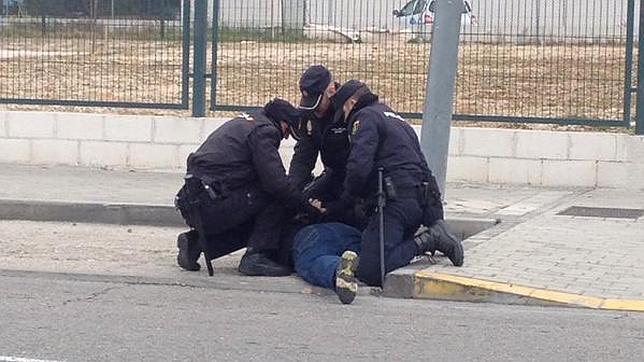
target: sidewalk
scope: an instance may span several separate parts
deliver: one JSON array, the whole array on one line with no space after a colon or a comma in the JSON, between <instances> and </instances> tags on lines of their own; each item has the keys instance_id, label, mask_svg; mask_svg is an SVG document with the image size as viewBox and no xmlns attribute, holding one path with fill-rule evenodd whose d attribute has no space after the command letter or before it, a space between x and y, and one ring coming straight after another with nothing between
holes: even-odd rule
<instances>
[{"instance_id":1,"label":"sidewalk","mask_svg":"<svg viewBox=\"0 0 644 362\"><path fill-rule=\"evenodd\" d=\"M513 186L450 184L447 191L447 219L462 233L470 237L464 242L466 250L465 264L461 269L450 266L445 258L436 256L431 263L420 262L389 274L384 292L388 296L518 304L563 305L626 310L644 310L644 213L644 196L643 192L602 189L553 189ZM238 253L215 263L225 274L217 278L207 278L204 273L181 273L173 266L175 253L174 237L182 225L172 207L173 198L182 181L182 174L93 170L80 168L0 165L0 220L22 219L79 222L121 223L155 221L164 227L135 227L79 226L74 228L62 224L0 221L0 273L36 271L122 277L153 277L181 284L197 284L247 285L250 279L236 275L234 268L239 257ZM296 278L281 278L271 283L279 290L312 290ZM572 210L575 214L608 213L600 217L557 214L571 206L630 209L636 211L595 209ZM99 210L120 210L121 214L107 217ZM141 209L148 213L141 218Z\"/></svg>"},{"instance_id":2,"label":"sidewalk","mask_svg":"<svg viewBox=\"0 0 644 362\"><path fill-rule=\"evenodd\" d=\"M644 196L643 192L602 189L567 194L550 205L544 204L533 211L523 215L516 215L527 209L525 200L491 214L505 221L464 241L466 252L465 266L455 269L442 257L434 265L423 263L395 272L388 282L393 290L408 297L434 299L515 304L558 305L578 306L591 308L644 311Z\"/></svg>"}]
</instances>

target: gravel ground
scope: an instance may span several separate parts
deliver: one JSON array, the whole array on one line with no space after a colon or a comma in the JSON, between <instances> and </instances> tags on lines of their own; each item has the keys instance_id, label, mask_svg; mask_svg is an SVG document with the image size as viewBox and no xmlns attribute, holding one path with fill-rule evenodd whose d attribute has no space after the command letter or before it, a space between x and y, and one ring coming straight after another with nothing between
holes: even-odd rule
<instances>
[{"instance_id":1,"label":"gravel ground","mask_svg":"<svg viewBox=\"0 0 644 362\"><path fill-rule=\"evenodd\" d=\"M624 49L621 45L591 44L540 45L463 43L461 49L456 111L461 114L621 119L623 110ZM0 97L169 103L180 103L181 41L126 41L100 38L94 46L86 39L16 39L0 40ZM274 43L246 41L220 44L219 52L218 104L258 105L275 96L282 96L293 101L297 99L297 79L305 67L313 63L324 63L342 80L357 78L364 80L389 103L400 112L418 112L422 110L430 44L403 43L395 39L386 39L378 43L350 44L326 43ZM153 114L188 114L184 111L144 110L126 110L117 112ZM54 109L95 112L94 108L89 109L61 107ZM53 109L40 107L29 107L28 109ZM14 105L3 109L16 109Z\"/></svg>"}]
</instances>

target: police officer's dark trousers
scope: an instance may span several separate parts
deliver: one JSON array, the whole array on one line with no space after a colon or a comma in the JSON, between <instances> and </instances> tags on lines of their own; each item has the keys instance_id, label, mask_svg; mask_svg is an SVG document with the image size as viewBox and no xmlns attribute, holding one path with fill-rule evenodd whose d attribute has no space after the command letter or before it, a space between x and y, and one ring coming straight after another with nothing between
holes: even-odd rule
<instances>
[{"instance_id":1,"label":"police officer's dark trousers","mask_svg":"<svg viewBox=\"0 0 644 362\"><path fill-rule=\"evenodd\" d=\"M416 191L401 193L393 200L388 200L384 209L385 273L407 265L417 254L417 246L413 239L415 233L421 224L423 213L422 202ZM358 272L358 278L367 284L373 286L381 286L380 256L379 216L377 212L370 216L368 224L363 234Z\"/></svg>"},{"instance_id":2,"label":"police officer's dark trousers","mask_svg":"<svg viewBox=\"0 0 644 362\"><path fill-rule=\"evenodd\" d=\"M272 251L276 254L280 246L280 236L285 210L283 206L264 191L257 185L248 185L237 189L229 191L213 199L205 190L199 194L200 201L199 210L201 216L210 257L214 259L245 247L251 248L256 251L261 251L270 255ZM195 226L190 221L186 220L190 226Z\"/></svg>"}]
</instances>

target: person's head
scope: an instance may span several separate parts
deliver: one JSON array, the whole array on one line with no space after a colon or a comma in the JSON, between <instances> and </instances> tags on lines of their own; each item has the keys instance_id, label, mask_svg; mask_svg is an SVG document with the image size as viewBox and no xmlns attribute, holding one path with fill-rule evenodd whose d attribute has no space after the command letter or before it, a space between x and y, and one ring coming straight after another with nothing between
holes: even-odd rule
<instances>
[{"instance_id":1,"label":"person's head","mask_svg":"<svg viewBox=\"0 0 644 362\"><path fill-rule=\"evenodd\" d=\"M342 112L345 120L348 118L351 112L355 107L361 97L367 94L371 94L371 92L367 85L357 80L350 80L340 87L332 98L333 105L337 112Z\"/></svg>"},{"instance_id":2,"label":"person's head","mask_svg":"<svg viewBox=\"0 0 644 362\"><path fill-rule=\"evenodd\" d=\"M297 132L299 123L301 116L300 111L297 109L286 100L275 98L266 104L263 108L264 113L282 132L284 138L288 138L289 134L293 136L296 140L300 140Z\"/></svg>"},{"instance_id":3,"label":"person's head","mask_svg":"<svg viewBox=\"0 0 644 362\"><path fill-rule=\"evenodd\" d=\"M331 74L323 65L313 65L304 72L299 82L300 91L302 95L299 108L304 112L313 113L318 117L322 117L328 113L331 109L331 99L337 90Z\"/></svg>"}]
</instances>

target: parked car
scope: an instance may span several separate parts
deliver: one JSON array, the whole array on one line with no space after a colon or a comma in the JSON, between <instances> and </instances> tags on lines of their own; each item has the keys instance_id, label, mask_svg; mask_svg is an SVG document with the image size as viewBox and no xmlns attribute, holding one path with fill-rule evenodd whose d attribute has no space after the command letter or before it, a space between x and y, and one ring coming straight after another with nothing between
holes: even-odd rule
<instances>
[{"instance_id":1,"label":"parked car","mask_svg":"<svg viewBox=\"0 0 644 362\"><path fill-rule=\"evenodd\" d=\"M394 10L393 15L398 18L408 18L407 23L412 26L421 25L430 26L434 23L436 2L435 0L411 0L404 5L400 10ZM463 28L477 24L476 16L472 12L472 7L469 0L464 0L463 2L464 6L461 21Z\"/></svg>"}]
</instances>

